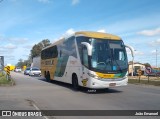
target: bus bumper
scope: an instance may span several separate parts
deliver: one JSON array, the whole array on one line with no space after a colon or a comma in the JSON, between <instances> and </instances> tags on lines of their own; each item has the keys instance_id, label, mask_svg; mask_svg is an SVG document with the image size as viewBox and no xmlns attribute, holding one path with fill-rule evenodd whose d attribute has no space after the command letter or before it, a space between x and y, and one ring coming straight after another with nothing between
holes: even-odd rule
<instances>
[{"instance_id":1,"label":"bus bumper","mask_svg":"<svg viewBox=\"0 0 160 119\"><path fill-rule=\"evenodd\" d=\"M87 86L85 87L96 89L100 89L112 87L122 86L126 86L128 83L128 77L124 78L123 80L117 81L104 81L92 78L92 80L88 80Z\"/></svg>"}]
</instances>

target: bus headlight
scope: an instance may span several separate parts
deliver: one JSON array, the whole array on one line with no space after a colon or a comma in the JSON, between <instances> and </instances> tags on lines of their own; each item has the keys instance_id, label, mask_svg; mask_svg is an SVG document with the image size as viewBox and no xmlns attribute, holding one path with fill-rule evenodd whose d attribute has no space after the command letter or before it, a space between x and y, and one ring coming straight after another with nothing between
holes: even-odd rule
<instances>
[{"instance_id":1,"label":"bus headlight","mask_svg":"<svg viewBox=\"0 0 160 119\"><path fill-rule=\"evenodd\" d=\"M99 77L91 73L88 73L89 76L93 78L99 79Z\"/></svg>"}]
</instances>

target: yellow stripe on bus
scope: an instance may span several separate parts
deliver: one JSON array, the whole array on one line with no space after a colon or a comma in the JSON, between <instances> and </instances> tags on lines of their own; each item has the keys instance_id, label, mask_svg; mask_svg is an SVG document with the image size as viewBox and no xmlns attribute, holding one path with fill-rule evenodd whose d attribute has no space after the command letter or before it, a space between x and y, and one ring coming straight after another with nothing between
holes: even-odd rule
<instances>
[{"instance_id":1,"label":"yellow stripe on bus","mask_svg":"<svg viewBox=\"0 0 160 119\"><path fill-rule=\"evenodd\" d=\"M95 73L99 76L97 77L104 78L113 78L115 74L106 74L97 72Z\"/></svg>"}]
</instances>

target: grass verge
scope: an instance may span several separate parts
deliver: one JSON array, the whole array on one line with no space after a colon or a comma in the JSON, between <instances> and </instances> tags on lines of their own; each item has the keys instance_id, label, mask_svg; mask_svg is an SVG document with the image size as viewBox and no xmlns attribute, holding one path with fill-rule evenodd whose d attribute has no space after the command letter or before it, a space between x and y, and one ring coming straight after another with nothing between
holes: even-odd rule
<instances>
[{"instance_id":1,"label":"grass verge","mask_svg":"<svg viewBox=\"0 0 160 119\"><path fill-rule=\"evenodd\" d=\"M15 85L15 83L11 77L9 80L7 80L6 75L1 72L0 73L0 86L10 86Z\"/></svg>"},{"instance_id":2,"label":"grass verge","mask_svg":"<svg viewBox=\"0 0 160 119\"><path fill-rule=\"evenodd\" d=\"M128 83L133 84L142 84L149 85L160 86L160 80L149 80L149 83L148 80L140 80L140 81L139 83L139 79L130 79L129 78Z\"/></svg>"}]
</instances>

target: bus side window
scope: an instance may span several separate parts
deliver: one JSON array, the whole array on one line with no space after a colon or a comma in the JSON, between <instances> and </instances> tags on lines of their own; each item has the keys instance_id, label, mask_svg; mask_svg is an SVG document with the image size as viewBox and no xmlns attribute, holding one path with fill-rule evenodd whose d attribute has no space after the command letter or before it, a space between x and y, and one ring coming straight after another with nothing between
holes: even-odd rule
<instances>
[{"instance_id":1,"label":"bus side window","mask_svg":"<svg viewBox=\"0 0 160 119\"><path fill-rule=\"evenodd\" d=\"M89 66L88 63L88 55L87 48L84 46L83 45L82 52L82 62L84 66L88 67Z\"/></svg>"}]
</instances>

